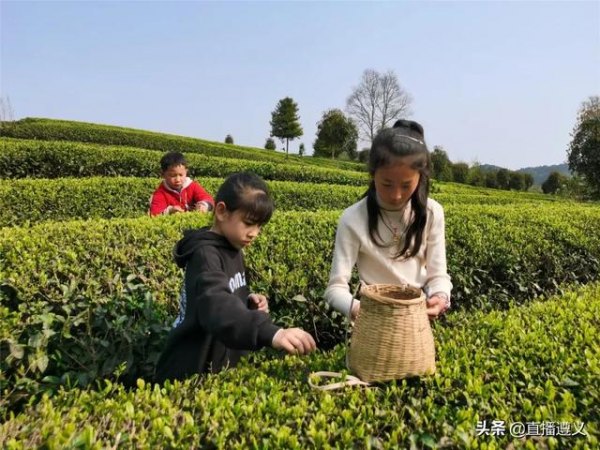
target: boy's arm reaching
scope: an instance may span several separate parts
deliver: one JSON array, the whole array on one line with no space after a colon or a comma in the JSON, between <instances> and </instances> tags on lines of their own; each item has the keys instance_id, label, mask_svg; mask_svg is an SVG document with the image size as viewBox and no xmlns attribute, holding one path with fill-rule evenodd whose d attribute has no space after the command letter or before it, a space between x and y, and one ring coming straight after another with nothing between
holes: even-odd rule
<instances>
[{"instance_id":1,"label":"boy's arm reaching","mask_svg":"<svg viewBox=\"0 0 600 450\"><path fill-rule=\"evenodd\" d=\"M163 192L157 190L153 194L151 199L150 204L149 214L152 216L156 216L162 214L166 212L169 206L166 198Z\"/></svg>"},{"instance_id":2,"label":"boy's arm reaching","mask_svg":"<svg viewBox=\"0 0 600 450\"><path fill-rule=\"evenodd\" d=\"M211 211L214 207L214 199L195 179L192 183L192 203L197 207L198 204L202 204L206 205L207 211Z\"/></svg>"}]
</instances>

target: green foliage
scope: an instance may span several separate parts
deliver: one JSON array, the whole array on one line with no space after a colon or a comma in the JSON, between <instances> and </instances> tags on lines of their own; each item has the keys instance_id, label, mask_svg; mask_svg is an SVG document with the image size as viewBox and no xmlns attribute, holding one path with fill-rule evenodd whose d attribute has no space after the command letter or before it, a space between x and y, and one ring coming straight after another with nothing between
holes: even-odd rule
<instances>
[{"instance_id":1,"label":"green foliage","mask_svg":"<svg viewBox=\"0 0 600 450\"><path fill-rule=\"evenodd\" d=\"M533 186L534 182L534 178L532 174L528 173L522 173L523 180L524 186L523 191L527 191Z\"/></svg>"},{"instance_id":2,"label":"green foliage","mask_svg":"<svg viewBox=\"0 0 600 450\"><path fill-rule=\"evenodd\" d=\"M144 281L131 274L122 279L118 274L112 279L113 283L122 285L122 292L111 297L87 296L76 289L77 282L72 280L58 286L63 294L54 301L49 302L41 298L20 298L6 287L0 293L0 317L2 321L0 340L2 351L0 387L1 396L0 413L7 408L13 409L18 408L40 392L53 392L60 386L85 386L100 378L111 378L130 386L138 377L151 378L169 329L169 318L165 306L156 303L152 294L143 283Z\"/></svg>"},{"instance_id":3,"label":"green foliage","mask_svg":"<svg viewBox=\"0 0 600 450\"><path fill-rule=\"evenodd\" d=\"M558 172L552 172L548 177L546 181L542 185L542 191L546 194L556 194L567 181L567 177L566 177Z\"/></svg>"},{"instance_id":4,"label":"green foliage","mask_svg":"<svg viewBox=\"0 0 600 450\"><path fill-rule=\"evenodd\" d=\"M112 177L92 177L86 178L32 179L0 180L0 197L4 203L0 211L0 226L10 226L30 224L51 220L60 221L76 219L137 217L147 214L150 195L161 181L156 178ZM298 210L341 209L349 206L363 196L366 187L275 181L267 181L278 211ZM443 204L511 204L537 202L559 201L558 198L534 194L499 193L484 189L475 190L467 186L436 183L436 191L432 196ZM204 177L198 180L210 194L215 194L224 179Z\"/></svg>"},{"instance_id":5,"label":"green foliage","mask_svg":"<svg viewBox=\"0 0 600 450\"><path fill-rule=\"evenodd\" d=\"M570 283L597 282L600 270L600 210L597 204L572 204L559 197L503 191L436 181L433 197L446 207L448 268L453 282L453 312L433 325L437 349L438 372L435 376L384 384L371 389L346 389L335 395L310 390L306 382L310 371L344 369L344 348L332 346L343 341L347 322L322 301L328 279L339 210L354 202L364 192L368 175L335 169L343 164L319 158L292 158L285 165L282 154L122 128L37 119L14 122L0 133L34 140L0 139L0 197L0 225L23 225L0 231L0 448L464 448L598 448L600 350L596 343L600 290L599 284L522 307L535 296L561 292ZM157 185L158 162L164 150L182 145L190 162L191 174L213 193L227 172L250 169L269 180L315 181L321 184L268 181L278 208L273 219L245 254L251 290L267 294L275 322L285 326L302 326L316 337L321 350L308 357L278 357L276 351L257 352L235 370L162 386L149 385L159 352L175 315L182 274L172 261L171 250L184 229L208 224L211 216L192 213L168 217L121 219L145 214L151 192ZM478 420L585 423L588 437L545 437L475 436ZM58 139L133 145L162 151L51 141ZM349 170L365 170L357 164L347 163ZM82 178L100 174L115 178ZM142 178L118 178L123 174ZM57 179L28 179L43 176Z\"/></svg>"},{"instance_id":6,"label":"green foliage","mask_svg":"<svg viewBox=\"0 0 600 450\"><path fill-rule=\"evenodd\" d=\"M466 184L468 179L469 173L469 168L468 163L458 162L451 165L452 173L452 178L454 182Z\"/></svg>"},{"instance_id":7,"label":"green foliage","mask_svg":"<svg viewBox=\"0 0 600 450\"><path fill-rule=\"evenodd\" d=\"M569 168L573 171L582 176L592 189L596 197L600 199L600 97L596 96L592 96L587 101L582 104L575 127L572 133L572 140L568 152L568 156Z\"/></svg>"},{"instance_id":8,"label":"green foliage","mask_svg":"<svg viewBox=\"0 0 600 450\"><path fill-rule=\"evenodd\" d=\"M64 142L59 141L24 140L0 138L4 150L0 154L0 178L43 178L106 176L122 176L153 177L158 176L162 154L154 151L135 148ZM222 177L232 172L245 170L254 172L267 180L322 182L337 184L365 185L369 177L366 173L285 162L254 161L215 157L187 153L189 175L194 178L203 177ZM301 161L313 159L304 157Z\"/></svg>"},{"instance_id":9,"label":"green foliage","mask_svg":"<svg viewBox=\"0 0 600 450\"><path fill-rule=\"evenodd\" d=\"M508 169L502 168L503 169L499 169L496 176L498 188L508 190L510 185L510 172Z\"/></svg>"},{"instance_id":10,"label":"green foliage","mask_svg":"<svg viewBox=\"0 0 600 450\"><path fill-rule=\"evenodd\" d=\"M160 182L158 178L106 177L81 178L0 180L0 196L4 205L0 210L0 226L12 226L51 220L62 220L101 218L119 218L138 217L147 214L150 195ZM341 185L336 187L324 184L268 181L268 185L275 202L277 211L302 210L337 209L348 206L357 201L365 191L364 187L347 186ZM224 179L218 178L203 178L198 180L213 197Z\"/></svg>"},{"instance_id":11,"label":"green foliage","mask_svg":"<svg viewBox=\"0 0 600 450\"><path fill-rule=\"evenodd\" d=\"M454 284L453 295L457 308L503 308L511 301L524 302L541 293L554 291L564 282L585 282L596 279L600 271L600 230L593 225L600 220L598 208L553 204L537 208L530 204L512 205L502 206L463 205L447 208L447 246L449 271ZM120 219L42 224L28 228L0 228L0 280L17 291L21 299L44 299L49 302L62 302L64 285L70 285L74 294L87 298L110 297L124 293L121 279L131 275L143 281L159 302L166 303L174 315L181 279L180 272L172 261L171 252L183 229L207 224L210 217L189 214L156 218ZM322 345L329 345L341 339L340 316L329 311L322 299L329 275L335 233L339 212L278 212L246 254L252 290L265 293L271 300L273 315L285 323L302 326L315 333ZM307 299L303 304L293 300L299 293ZM566 219L566 210L572 216Z\"/></svg>"},{"instance_id":12,"label":"green foliage","mask_svg":"<svg viewBox=\"0 0 600 450\"><path fill-rule=\"evenodd\" d=\"M270 122L271 128L271 136L277 137L281 140L286 142L286 156L289 152L289 141L299 137L303 135L303 131L299 122L298 107L297 103L290 97L285 97L279 101L275 109L272 113L272 118Z\"/></svg>"},{"instance_id":13,"label":"green foliage","mask_svg":"<svg viewBox=\"0 0 600 450\"><path fill-rule=\"evenodd\" d=\"M497 172L494 171L484 172L484 183L485 187L490 188L498 188Z\"/></svg>"},{"instance_id":14,"label":"green foliage","mask_svg":"<svg viewBox=\"0 0 600 450\"><path fill-rule=\"evenodd\" d=\"M524 190L525 188L525 181L523 177L523 174L516 172L511 172L509 178L509 188L513 190Z\"/></svg>"},{"instance_id":15,"label":"green foliage","mask_svg":"<svg viewBox=\"0 0 600 450\"><path fill-rule=\"evenodd\" d=\"M475 186L484 186L485 174L481 168L479 164L475 164L469 168L467 180L468 184Z\"/></svg>"},{"instance_id":16,"label":"green foliage","mask_svg":"<svg viewBox=\"0 0 600 450\"><path fill-rule=\"evenodd\" d=\"M290 356L275 358L274 353L256 354L233 370L179 382L167 382L161 386L138 380L135 388L129 389L109 381L98 383L96 389L66 389L53 396L46 395L0 425L0 447L12 450L31 448L246 448L476 448L487 449L514 448L587 449L599 446L600 351L596 343L597 318L600 314L600 287L596 285L553 298L503 312L451 313L446 321L434 323L433 329L436 342L437 373L432 376L380 384L369 388L347 388L335 393L311 390L306 381L310 373L322 370L344 370L344 347L303 357ZM576 425L583 423L585 436L540 436L512 437L507 428L514 422L533 423L569 423L574 434ZM478 421L503 420L507 429L504 435L477 435Z\"/></svg>"},{"instance_id":17,"label":"green foliage","mask_svg":"<svg viewBox=\"0 0 600 450\"><path fill-rule=\"evenodd\" d=\"M453 181L453 175L451 165L451 163L447 154L441 146L435 146L431 154L432 175L436 180L441 181Z\"/></svg>"},{"instance_id":18,"label":"green foliage","mask_svg":"<svg viewBox=\"0 0 600 450\"><path fill-rule=\"evenodd\" d=\"M13 122L7 127L5 122L0 129L0 136L27 139L95 143L113 146L124 146L155 150L163 153L169 150L185 153L197 153L213 156L258 161L282 162L287 159L284 155L274 152L268 152L257 148L232 145L198 139L120 127L62 120L33 118L28 118ZM354 163L340 163L328 159L316 158L306 161L292 154L291 158L296 163L361 171L365 169Z\"/></svg>"},{"instance_id":19,"label":"green foliage","mask_svg":"<svg viewBox=\"0 0 600 450\"><path fill-rule=\"evenodd\" d=\"M276 150L276 144L274 140L270 137L266 139L265 145L265 149L270 150Z\"/></svg>"},{"instance_id":20,"label":"green foliage","mask_svg":"<svg viewBox=\"0 0 600 450\"><path fill-rule=\"evenodd\" d=\"M329 157L334 159L344 153L346 153L350 159L356 159L357 153L358 129L352 120L346 117L342 111L338 109L331 109L323 113L323 117L317 125L317 138L313 145L315 156Z\"/></svg>"}]
</instances>

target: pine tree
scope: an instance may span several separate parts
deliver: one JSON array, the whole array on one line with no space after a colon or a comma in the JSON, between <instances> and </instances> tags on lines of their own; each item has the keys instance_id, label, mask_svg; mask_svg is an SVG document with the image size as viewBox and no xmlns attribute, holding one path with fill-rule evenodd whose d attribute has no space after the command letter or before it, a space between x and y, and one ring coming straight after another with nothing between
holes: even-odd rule
<instances>
[{"instance_id":1,"label":"pine tree","mask_svg":"<svg viewBox=\"0 0 600 450\"><path fill-rule=\"evenodd\" d=\"M289 153L289 141L299 137L303 135L303 130L299 122L298 107L292 98L288 97L280 100L272 114L272 120L270 121L271 129L271 136L279 138L282 142L286 141L286 158Z\"/></svg>"}]
</instances>

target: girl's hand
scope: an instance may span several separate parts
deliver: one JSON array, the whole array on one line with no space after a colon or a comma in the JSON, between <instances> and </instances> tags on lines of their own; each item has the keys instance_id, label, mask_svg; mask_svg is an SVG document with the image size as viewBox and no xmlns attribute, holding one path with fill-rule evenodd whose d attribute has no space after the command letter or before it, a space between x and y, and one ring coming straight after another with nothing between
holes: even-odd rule
<instances>
[{"instance_id":1,"label":"girl's hand","mask_svg":"<svg viewBox=\"0 0 600 450\"><path fill-rule=\"evenodd\" d=\"M180 212L185 212L185 210L179 206L177 204L175 207L174 205L170 211L170 214L174 214Z\"/></svg>"},{"instance_id":2,"label":"girl's hand","mask_svg":"<svg viewBox=\"0 0 600 450\"><path fill-rule=\"evenodd\" d=\"M269 311L267 298L261 294L249 294L248 298L250 302L249 308L254 309L268 313Z\"/></svg>"},{"instance_id":3,"label":"girl's hand","mask_svg":"<svg viewBox=\"0 0 600 450\"><path fill-rule=\"evenodd\" d=\"M299 328L291 328L287 329L281 329L274 335L272 343L273 348L277 349L281 349L291 354L308 354L316 349L316 344L312 336L308 333Z\"/></svg>"},{"instance_id":4,"label":"girl's hand","mask_svg":"<svg viewBox=\"0 0 600 450\"><path fill-rule=\"evenodd\" d=\"M434 319L440 316L447 309L446 305L447 303L447 299L441 296L437 295L432 295L427 301L427 313L430 319Z\"/></svg>"},{"instance_id":5,"label":"girl's hand","mask_svg":"<svg viewBox=\"0 0 600 450\"><path fill-rule=\"evenodd\" d=\"M356 299L353 303L351 313L350 311L351 320L356 320L360 310L360 301L356 301Z\"/></svg>"}]
</instances>

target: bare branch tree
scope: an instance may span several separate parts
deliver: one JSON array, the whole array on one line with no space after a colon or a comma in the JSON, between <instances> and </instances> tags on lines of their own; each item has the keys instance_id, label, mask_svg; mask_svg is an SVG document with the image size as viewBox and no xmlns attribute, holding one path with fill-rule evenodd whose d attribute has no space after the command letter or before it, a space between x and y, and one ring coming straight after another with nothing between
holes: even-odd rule
<instances>
[{"instance_id":1,"label":"bare branch tree","mask_svg":"<svg viewBox=\"0 0 600 450\"><path fill-rule=\"evenodd\" d=\"M410 116L410 106L412 99L410 95L401 88L397 76L393 71L389 71L380 76L381 101L378 104L378 108L380 120L380 125L379 129L385 128L392 125L397 119Z\"/></svg>"},{"instance_id":2,"label":"bare branch tree","mask_svg":"<svg viewBox=\"0 0 600 450\"><path fill-rule=\"evenodd\" d=\"M372 141L379 130L391 125L396 119L410 116L410 105L413 99L400 85L396 74L390 70L382 75L372 69L368 69L363 72L360 84L354 88L346 103L346 109L349 115L354 118L366 140Z\"/></svg>"},{"instance_id":3,"label":"bare branch tree","mask_svg":"<svg viewBox=\"0 0 600 450\"><path fill-rule=\"evenodd\" d=\"M0 96L0 122L10 121L14 121L14 112L9 97Z\"/></svg>"}]
</instances>

